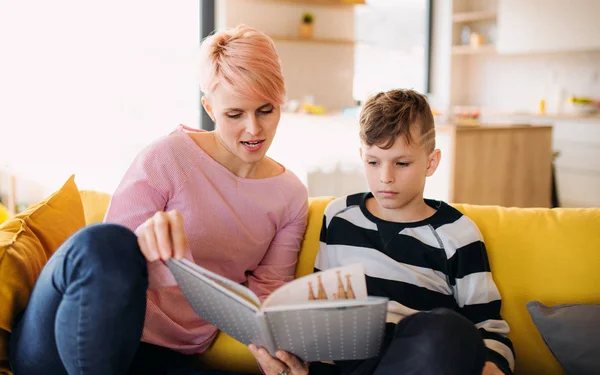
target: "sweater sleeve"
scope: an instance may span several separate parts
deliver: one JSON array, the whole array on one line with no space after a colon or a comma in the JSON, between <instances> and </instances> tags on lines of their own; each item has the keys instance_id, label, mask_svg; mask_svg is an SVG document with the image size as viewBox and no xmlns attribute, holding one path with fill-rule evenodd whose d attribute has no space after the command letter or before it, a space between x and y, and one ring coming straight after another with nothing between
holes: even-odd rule
<instances>
[{"instance_id":1,"label":"sweater sleeve","mask_svg":"<svg viewBox=\"0 0 600 375\"><path fill-rule=\"evenodd\" d=\"M469 236L474 240L456 249L454 254L449 260L449 272L450 284L452 285L459 312L473 322L480 331L485 344L488 350L487 360L493 362L506 374L511 374L514 369L515 358L512 344L508 337L509 327L506 321L500 316L501 304L501 297L492 276L485 245L482 237L476 225L472 223L473 236Z\"/></svg>"},{"instance_id":2,"label":"sweater sleeve","mask_svg":"<svg viewBox=\"0 0 600 375\"><path fill-rule=\"evenodd\" d=\"M248 286L259 298L262 302L272 292L284 284L293 280L299 252L306 228L307 224L308 210L308 200L306 190L303 188L304 193L299 195L295 200L300 203L295 205L296 209L290 212L291 219L286 222L276 233L263 258L258 265L251 273L248 278Z\"/></svg>"},{"instance_id":3,"label":"sweater sleeve","mask_svg":"<svg viewBox=\"0 0 600 375\"><path fill-rule=\"evenodd\" d=\"M167 163L156 157L160 153L159 146L154 146L146 149L141 152L127 170L112 197L103 222L120 224L134 231L156 212L165 210L171 195L172 184L168 180L163 169Z\"/></svg>"}]
</instances>

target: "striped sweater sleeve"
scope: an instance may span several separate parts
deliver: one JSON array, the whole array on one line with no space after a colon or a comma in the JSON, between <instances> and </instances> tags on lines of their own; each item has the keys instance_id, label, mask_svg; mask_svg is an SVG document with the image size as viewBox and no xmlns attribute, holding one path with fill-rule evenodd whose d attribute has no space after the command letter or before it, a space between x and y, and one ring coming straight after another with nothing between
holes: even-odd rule
<instances>
[{"instance_id":1,"label":"striped sweater sleeve","mask_svg":"<svg viewBox=\"0 0 600 375\"><path fill-rule=\"evenodd\" d=\"M462 241L455 241L461 246L454 249L454 253L449 259L449 280L453 289L459 312L472 321L480 331L488 351L487 360L493 362L506 374L511 374L514 369L515 360L513 346L507 336L509 329L507 322L503 320L500 314L501 306L501 297L493 279L483 238L476 225L464 215L460 220L466 222L464 227L470 227L471 234L461 234ZM465 241L466 237L471 240Z\"/></svg>"}]
</instances>

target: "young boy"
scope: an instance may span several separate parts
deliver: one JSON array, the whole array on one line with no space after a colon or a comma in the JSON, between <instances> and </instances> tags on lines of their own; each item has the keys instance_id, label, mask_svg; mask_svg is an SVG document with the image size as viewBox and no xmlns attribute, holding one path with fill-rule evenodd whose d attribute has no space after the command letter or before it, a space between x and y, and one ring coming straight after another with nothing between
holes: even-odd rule
<instances>
[{"instance_id":1,"label":"young boy","mask_svg":"<svg viewBox=\"0 0 600 375\"><path fill-rule=\"evenodd\" d=\"M514 367L514 354L511 343L505 335L510 331L507 324L500 316L501 298L492 277L482 236L475 223L445 202L423 199L425 180L435 172L441 157L440 151L435 148L435 132L432 112L424 96L412 90L395 90L375 95L366 102L360 117L361 155L370 192L352 195L332 201L325 210L320 240L320 249L314 268L321 270L359 262L365 266L368 294L389 297L388 322L382 356L363 361L344 361L336 363L342 374L447 374L466 375L511 374Z\"/></svg>"}]
</instances>

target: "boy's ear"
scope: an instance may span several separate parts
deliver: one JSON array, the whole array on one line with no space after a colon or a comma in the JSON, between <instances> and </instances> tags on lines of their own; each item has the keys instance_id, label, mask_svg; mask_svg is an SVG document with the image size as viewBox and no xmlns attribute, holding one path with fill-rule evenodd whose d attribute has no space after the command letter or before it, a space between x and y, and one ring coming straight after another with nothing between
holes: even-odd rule
<instances>
[{"instance_id":1,"label":"boy's ear","mask_svg":"<svg viewBox=\"0 0 600 375\"><path fill-rule=\"evenodd\" d=\"M215 119L212 110L212 108L206 96L202 96L201 101L202 105L209 116L214 123L215 121Z\"/></svg>"},{"instance_id":2,"label":"boy's ear","mask_svg":"<svg viewBox=\"0 0 600 375\"><path fill-rule=\"evenodd\" d=\"M426 176L429 177L433 175L437 168L440 162L441 158L441 152L438 148L431 152L428 159L428 164L426 172Z\"/></svg>"}]
</instances>

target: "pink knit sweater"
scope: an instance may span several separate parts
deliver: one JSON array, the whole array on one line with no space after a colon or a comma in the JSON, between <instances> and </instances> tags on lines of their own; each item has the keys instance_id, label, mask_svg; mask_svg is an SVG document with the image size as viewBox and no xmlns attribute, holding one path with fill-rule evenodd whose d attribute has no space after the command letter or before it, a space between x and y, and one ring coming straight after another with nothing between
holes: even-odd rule
<instances>
[{"instance_id":1,"label":"pink knit sweater","mask_svg":"<svg viewBox=\"0 0 600 375\"><path fill-rule=\"evenodd\" d=\"M113 196L104 221L117 223L134 230L157 211L177 210L182 214L190 248L185 252L187 258L204 267L239 283L247 281L250 288L262 299L284 283L292 280L299 250L307 222L307 191L299 179L289 170L278 176L258 180L239 178L218 163L195 144L187 133L195 130L181 126L169 135L150 145L139 154L125 175ZM148 263L149 279L146 318L142 341L174 349L187 354L201 352L207 348L216 334L216 328L197 316L190 307L167 267L161 261Z\"/></svg>"}]
</instances>

